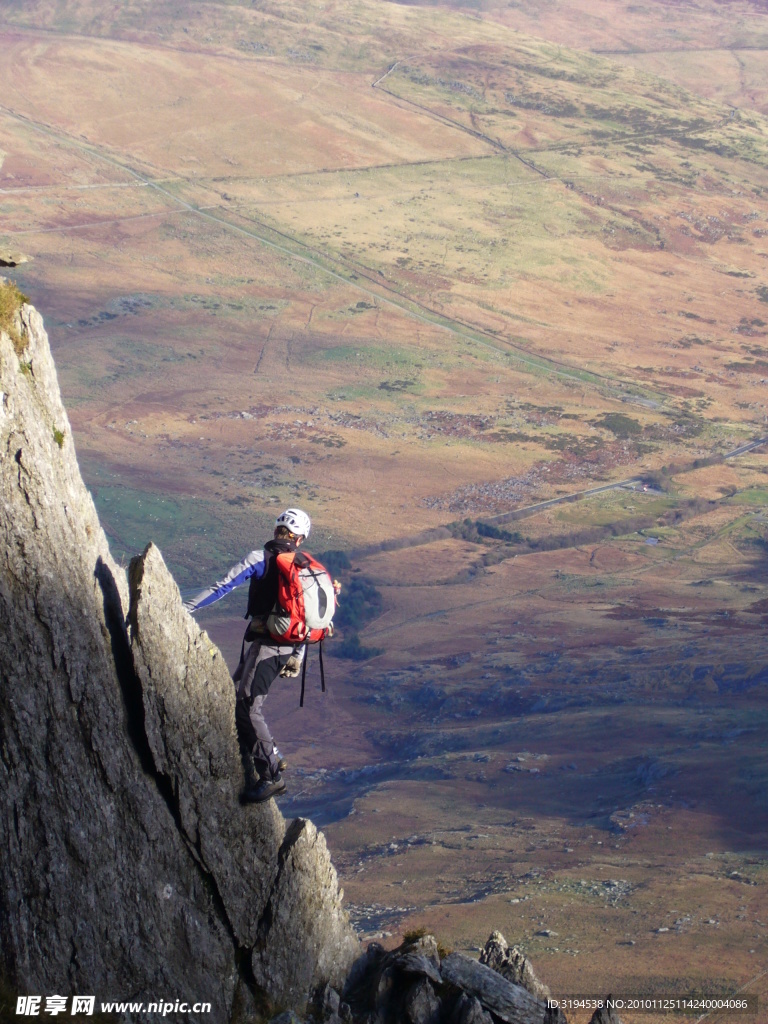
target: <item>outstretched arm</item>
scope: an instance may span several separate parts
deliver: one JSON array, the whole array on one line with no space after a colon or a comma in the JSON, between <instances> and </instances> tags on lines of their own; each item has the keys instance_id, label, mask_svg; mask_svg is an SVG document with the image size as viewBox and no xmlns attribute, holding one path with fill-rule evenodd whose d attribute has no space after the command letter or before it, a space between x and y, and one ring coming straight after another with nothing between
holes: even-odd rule
<instances>
[{"instance_id":1,"label":"outstretched arm","mask_svg":"<svg viewBox=\"0 0 768 1024\"><path fill-rule=\"evenodd\" d=\"M266 567L263 550L251 551L243 560L231 568L227 575L213 586L204 590L189 600L184 602L184 606L189 612L193 613L219 600L255 575L258 579L263 575Z\"/></svg>"}]
</instances>

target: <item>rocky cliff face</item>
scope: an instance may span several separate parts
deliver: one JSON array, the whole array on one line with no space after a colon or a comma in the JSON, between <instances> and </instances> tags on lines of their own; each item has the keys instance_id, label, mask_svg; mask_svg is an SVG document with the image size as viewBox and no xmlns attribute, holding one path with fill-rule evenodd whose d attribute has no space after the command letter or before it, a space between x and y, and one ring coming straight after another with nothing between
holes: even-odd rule
<instances>
[{"instance_id":1,"label":"rocky cliff face","mask_svg":"<svg viewBox=\"0 0 768 1024\"><path fill-rule=\"evenodd\" d=\"M242 778L235 733L233 687L221 654L186 612L158 550L152 547L131 564L130 579L113 561L91 499L81 479L41 316L30 306L20 308L15 340L0 331L0 922L0 948L7 979L22 993L94 994L100 999L211 1001L213 1022L229 1020L234 1004L247 1008L264 999L282 1007L303 1008L311 991L328 982L340 986L359 948L341 905L341 896L322 834L301 819L287 826L274 803L242 808L237 801Z\"/></svg>"}]
</instances>

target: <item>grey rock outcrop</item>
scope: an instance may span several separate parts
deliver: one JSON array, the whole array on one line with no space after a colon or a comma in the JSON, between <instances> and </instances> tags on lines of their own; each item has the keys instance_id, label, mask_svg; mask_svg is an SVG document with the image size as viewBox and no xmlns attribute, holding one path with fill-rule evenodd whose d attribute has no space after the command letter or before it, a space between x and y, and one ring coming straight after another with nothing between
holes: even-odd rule
<instances>
[{"instance_id":1,"label":"grey rock outcrop","mask_svg":"<svg viewBox=\"0 0 768 1024\"><path fill-rule=\"evenodd\" d=\"M307 999L305 993L316 990L325 979L341 988L353 961L360 952L358 941L351 933L346 913L342 911L337 879L323 836L310 821L296 819L289 828L279 855L279 871L260 926L259 937L252 954L252 971L257 981L279 1001L292 1005ZM302 945L297 951L297 937Z\"/></svg>"},{"instance_id":2,"label":"grey rock outcrop","mask_svg":"<svg viewBox=\"0 0 768 1024\"><path fill-rule=\"evenodd\" d=\"M527 957L516 947L510 947L500 932L494 931L489 938L481 954L479 962L491 968L510 981L523 987L537 999L545 1002L551 995L549 988L537 978Z\"/></svg>"},{"instance_id":3,"label":"grey rock outcrop","mask_svg":"<svg viewBox=\"0 0 768 1024\"><path fill-rule=\"evenodd\" d=\"M0 267L6 267L11 268L30 261L33 258L20 252L8 249L7 247L0 247Z\"/></svg>"},{"instance_id":4,"label":"grey rock outcrop","mask_svg":"<svg viewBox=\"0 0 768 1024\"><path fill-rule=\"evenodd\" d=\"M246 1009L265 997L302 1012L313 987L331 980L339 986L357 949L322 835L307 821L287 825L274 804L242 807L237 803L242 776L235 735L233 686L220 653L182 608L178 590L153 546L132 563L130 593L125 573L112 559L92 501L82 481L41 317L26 305L17 317L22 348L0 331L0 853L0 951L9 982L21 992L88 993L105 1000L148 1001L162 996L212 1003L211 1023L229 1020L234 1003Z\"/></svg>"}]
</instances>

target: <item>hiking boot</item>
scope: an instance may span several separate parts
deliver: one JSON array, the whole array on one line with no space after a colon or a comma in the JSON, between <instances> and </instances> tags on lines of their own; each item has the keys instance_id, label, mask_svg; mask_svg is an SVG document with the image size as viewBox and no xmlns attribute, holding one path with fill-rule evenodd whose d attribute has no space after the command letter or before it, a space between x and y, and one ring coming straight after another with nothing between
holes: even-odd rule
<instances>
[{"instance_id":1,"label":"hiking boot","mask_svg":"<svg viewBox=\"0 0 768 1024\"><path fill-rule=\"evenodd\" d=\"M273 778L263 778L256 784L247 788L244 793L244 802L261 802L273 797L277 796L284 792L286 788L285 782L279 773Z\"/></svg>"}]
</instances>

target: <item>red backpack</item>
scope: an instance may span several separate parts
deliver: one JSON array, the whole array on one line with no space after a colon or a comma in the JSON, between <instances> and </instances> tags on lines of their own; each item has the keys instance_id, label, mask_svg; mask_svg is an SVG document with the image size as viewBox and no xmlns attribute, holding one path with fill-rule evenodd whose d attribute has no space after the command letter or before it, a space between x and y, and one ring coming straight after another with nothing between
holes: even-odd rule
<instances>
[{"instance_id":1,"label":"red backpack","mask_svg":"<svg viewBox=\"0 0 768 1024\"><path fill-rule=\"evenodd\" d=\"M266 622L266 627L272 639L283 644L305 644L318 643L332 632L332 620L335 609L335 594L331 577L326 569L310 555L302 551L279 552L275 557L278 573L277 601Z\"/></svg>"}]
</instances>

